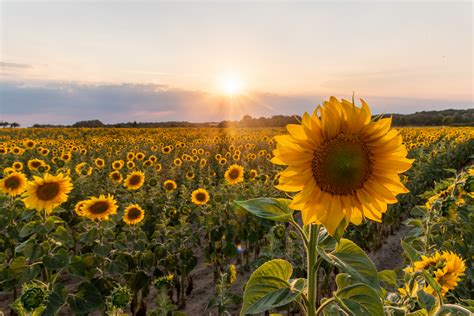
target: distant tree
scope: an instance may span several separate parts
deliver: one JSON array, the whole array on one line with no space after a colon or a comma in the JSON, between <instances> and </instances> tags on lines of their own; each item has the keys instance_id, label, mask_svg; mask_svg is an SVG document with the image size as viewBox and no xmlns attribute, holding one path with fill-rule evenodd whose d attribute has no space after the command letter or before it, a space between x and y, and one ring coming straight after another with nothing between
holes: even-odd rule
<instances>
[{"instance_id":1,"label":"distant tree","mask_svg":"<svg viewBox=\"0 0 474 316\"><path fill-rule=\"evenodd\" d=\"M79 121L72 125L72 127L76 127L81 128L81 127L90 128L105 127L105 126L101 121L97 120L88 120L84 121Z\"/></svg>"},{"instance_id":2,"label":"distant tree","mask_svg":"<svg viewBox=\"0 0 474 316\"><path fill-rule=\"evenodd\" d=\"M5 128L11 124L5 121L1 121L0 124L1 127L2 125L4 129Z\"/></svg>"},{"instance_id":3,"label":"distant tree","mask_svg":"<svg viewBox=\"0 0 474 316\"><path fill-rule=\"evenodd\" d=\"M20 124L16 122L13 122L9 124L10 126L10 128L15 128L20 126Z\"/></svg>"}]
</instances>

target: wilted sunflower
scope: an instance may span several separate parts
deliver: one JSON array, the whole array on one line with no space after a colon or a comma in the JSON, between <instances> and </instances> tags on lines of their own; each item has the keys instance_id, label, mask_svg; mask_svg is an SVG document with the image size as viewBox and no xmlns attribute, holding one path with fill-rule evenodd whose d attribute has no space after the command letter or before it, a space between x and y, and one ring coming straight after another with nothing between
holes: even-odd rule
<instances>
[{"instance_id":1,"label":"wilted sunflower","mask_svg":"<svg viewBox=\"0 0 474 316\"><path fill-rule=\"evenodd\" d=\"M1 191L12 196L16 196L24 192L26 188L27 184L27 180L26 176L22 173L16 172L12 172L4 178L0 180L0 191Z\"/></svg>"},{"instance_id":2,"label":"wilted sunflower","mask_svg":"<svg viewBox=\"0 0 474 316\"><path fill-rule=\"evenodd\" d=\"M243 182L244 178L244 168L241 166L236 164L232 164L234 165L229 166L224 175L225 178L228 184L233 185Z\"/></svg>"},{"instance_id":3,"label":"wilted sunflower","mask_svg":"<svg viewBox=\"0 0 474 316\"><path fill-rule=\"evenodd\" d=\"M143 172L139 171L134 171L128 175L125 180L125 186L130 190L136 190L140 188L144 183L145 179L145 175Z\"/></svg>"},{"instance_id":4,"label":"wilted sunflower","mask_svg":"<svg viewBox=\"0 0 474 316\"><path fill-rule=\"evenodd\" d=\"M132 204L125 209L123 217L123 221L128 224L132 225L140 223L143 219L145 214L144 210L137 204Z\"/></svg>"},{"instance_id":5,"label":"wilted sunflower","mask_svg":"<svg viewBox=\"0 0 474 316\"><path fill-rule=\"evenodd\" d=\"M193 191L191 197L192 203L194 203L196 205L206 205L209 200L209 195L208 191L202 188L200 188L198 189Z\"/></svg>"},{"instance_id":6,"label":"wilted sunflower","mask_svg":"<svg viewBox=\"0 0 474 316\"><path fill-rule=\"evenodd\" d=\"M167 192L170 192L176 189L177 187L177 185L175 181L171 180L166 180L164 183L164 187Z\"/></svg>"},{"instance_id":7,"label":"wilted sunflower","mask_svg":"<svg viewBox=\"0 0 474 316\"><path fill-rule=\"evenodd\" d=\"M345 217L346 224L352 222L359 225L364 218L380 222L383 214L387 209L387 204L397 203L396 194L409 192L400 181L399 174L411 168L413 160L406 158L407 151L398 132L390 128L391 117L372 121L369 107L363 100L361 109L346 100L339 101L333 97L321 107L319 105L311 117L307 112L303 115L302 124L290 124L286 127L291 135L276 136L277 145L272 163L289 166L281 174L277 188L289 192L298 192L289 207L301 211L304 224L322 223L332 235Z\"/></svg>"},{"instance_id":8,"label":"wilted sunflower","mask_svg":"<svg viewBox=\"0 0 474 316\"><path fill-rule=\"evenodd\" d=\"M34 180L28 182L25 194L23 200L27 208L32 208L40 211L44 209L48 214L56 207L68 200L68 193L72 190L73 186L69 176L68 176L61 173L56 176L45 174L43 178L34 176Z\"/></svg>"},{"instance_id":9,"label":"wilted sunflower","mask_svg":"<svg viewBox=\"0 0 474 316\"><path fill-rule=\"evenodd\" d=\"M92 220L108 220L109 216L113 214L116 214L117 206L116 202L113 196L109 194L107 197L105 195L101 195L97 198L98 197L93 197L88 200L87 199L81 209L83 215L87 217Z\"/></svg>"}]
</instances>

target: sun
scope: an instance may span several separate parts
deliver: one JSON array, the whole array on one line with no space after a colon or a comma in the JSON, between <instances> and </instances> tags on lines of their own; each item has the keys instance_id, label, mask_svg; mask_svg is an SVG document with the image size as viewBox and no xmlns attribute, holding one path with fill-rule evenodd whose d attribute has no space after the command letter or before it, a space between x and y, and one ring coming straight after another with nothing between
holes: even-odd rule
<instances>
[{"instance_id":1,"label":"sun","mask_svg":"<svg viewBox=\"0 0 474 316\"><path fill-rule=\"evenodd\" d=\"M218 88L220 92L228 96L234 96L242 93L243 89L243 83L241 79L238 75L232 74L233 75L228 75L220 77L218 80Z\"/></svg>"}]
</instances>

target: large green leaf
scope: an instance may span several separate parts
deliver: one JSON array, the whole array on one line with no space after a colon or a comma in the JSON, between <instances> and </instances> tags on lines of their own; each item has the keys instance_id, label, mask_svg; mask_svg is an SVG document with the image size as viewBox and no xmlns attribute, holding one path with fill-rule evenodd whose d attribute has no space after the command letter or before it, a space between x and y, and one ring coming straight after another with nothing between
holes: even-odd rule
<instances>
[{"instance_id":1,"label":"large green leaf","mask_svg":"<svg viewBox=\"0 0 474 316\"><path fill-rule=\"evenodd\" d=\"M409 244L402 240L401 243L402 248L403 248L406 255L407 255L411 262L413 262L419 260L420 260L420 255L416 249L414 248Z\"/></svg>"},{"instance_id":2,"label":"large green leaf","mask_svg":"<svg viewBox=\"0 0 474 316\"><path fill-rule=\"evenodd\" d=\"M252 214L258 217L274 221L281 222L287 222L291 218L293 211L288 206L292 200L287 199L277 198L257 198L244 201L235 201L234 204L246 210Z\"/></svg>"},{"instance_id":3,"label":"large green leaf","mask_svg":"<svg viewBox=\"0 0 474 316\"><path fill-rule=\"evenodd\" d=\"M72 312L76 314L85 314L93 311L101 307L103 303L102 295L94 285L88 282L84 282L79 285L77 292L73 295L70 295L67 300L67 301Z\"/></svg>"},{"instance_id":4,"label":"large green leaf","mask_svg":"<svg viewBox=\"0 0 474 316\"><path fill-rule=\"evenodd\" d=\"M279 259L275 259L265 263L254 272L249 279L246 285L243 298L243 304L240 315L261 313L270 309L285 305L295 300L300 294L305 284L300 280L290 283L290 278L293 271L291 264L285 260Z\"/></svg>"},{"instance_id":5,"label":"large green leaf","mask_svg":"<svg viewBox=\"0 0 474 316\"><path fill-rule=\"evenodd\" d=\"M380 291L380 284L375 265L360 247L350 240L343 238L341 238L339 243L338 243L334 252L325 254L328 256L323 258L327 260L330 258L331 262L347 273L355 280L366 284L374 289L378 292Z\"/></svg>"},{"instance_id":6,"label":"large green leaf","mask_svg":"<svg viewBox=\"0 0 474 316\"><path fill-rule=\"evenodd\" d=\"M370 315L374 316L379 315L383 315L383 306L380 298L376 291L370 287L366 285L361 283L356 283L358 284L353 284L340 289L336 293L336 297L341 300L354 315Z\"/></svg>"}]
</instances>

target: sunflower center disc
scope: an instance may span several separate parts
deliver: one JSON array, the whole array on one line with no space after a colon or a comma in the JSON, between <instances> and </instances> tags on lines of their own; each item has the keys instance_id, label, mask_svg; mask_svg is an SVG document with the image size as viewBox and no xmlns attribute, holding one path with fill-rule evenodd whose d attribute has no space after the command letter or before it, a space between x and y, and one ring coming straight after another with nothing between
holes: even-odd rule
<instances>
[{"instance_id":1,"label":"sunflower center disc","mask_svg":"<svg viewBox=\"0 0 474 316\"><path fill-rule=\"evenodd\" d=\"M14 189L18 187L20 184L20 180L16 177L9 177L5 182L5 187L10 189Z\"/></svg>"},{"instance_id":2,"label":"sunflower center disc","mask_svg":"<svg viewBox=\"0 0 474 316\"><path fill-rule=\"evenodd\" d=\"M100 201L94 204L89 208L92 214L100 214L104 213L108 210L109 206L108 202Z\"/></svg>"},{"instance_id":3,"label":"sunflower center disc","mask_svg":"<svg viewBox=\"0 0 474 316\"><path fill-rule=\"evenodd\" d=\"M138 175L134 175L130 178L129 183L132 185L138 185L140 183L141 179L142 178Z\"/></svg>"},{"instance_id":4,"label":"sunflower center disc","mask_svg":"<svg viewBox=\"0 0 474 316\"><path fill-rule=\"evenodd\" d=\"M371 153L361 141L354 137L342 134L337 137L324 143L320 148L315 151L312 163L312 170L314 179L323 191L333 194L342 195L348 195L353 193L364 185L365 181L369 178L372 172L372 162Z\"/></svg>"},{"instance_id":5,"label":"sunflower center disc","mask_svg":"<svg viewBox=\"0 0 474 316\"><path fill-rule=\"evenodd\" d=\"M206 197L206 195L204 193L200 192L196 194L196 200L200 201L201 202L205 201Z\"/></svg>"},{"instance_id":6,"label":"sunflower center disc","mask_svg":"<svg viewBox=\"0 0 474 316\"><path fill-rule=\"evenodd\" d=\"M38 187L36 193L37 196L39 200L48 201L54 199L58 194L60 192L60 188L59 183L55 182L49 182L51 183L46 183L39 186Z\"/></svg>"},{"instance_id":7,"label":"sunflower center disc","mask_svg":"<svg viewBox=\"0 0 474 316\"><path fill-rule=\"evenodd\" d=\"M238 169L234 169L229 172L229 177L234 180L235 179L237 179L238 178L240 173Z\"/></svg>"},{"instance_id":8,"label":"sunflower center disc","mask_svg":"<svg viewBox=\"0 0 474 316\"><path fill-rule=\"evenodd\" d=\"M141 212L140 210L136 208L133 208L129 210L127 215L129 219L134 220L139 218L141 214Z\"/></svg>"}]
</instances>

